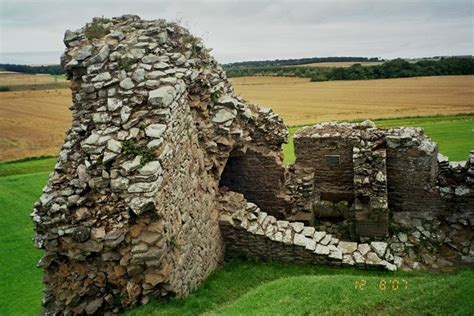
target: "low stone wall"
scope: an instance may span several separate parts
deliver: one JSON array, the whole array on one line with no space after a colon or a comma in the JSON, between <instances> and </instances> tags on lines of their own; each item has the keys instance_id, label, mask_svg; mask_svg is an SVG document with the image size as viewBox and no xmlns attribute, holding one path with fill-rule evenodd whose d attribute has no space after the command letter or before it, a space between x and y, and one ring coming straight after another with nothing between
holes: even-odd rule
<instances>
[{"instance_id":1,"label":"low stone wall","mask_svg":"<svg viewBox=\"0 0 474 316\"><path fill-rule=\"evenodd\" d=\"M387 247L387 243L381 242L361 243L342 241L323 231L316 231L314 227L306 226L300 222L291 222L283 220L278 220L273 216L261 211L255 204L247 202L242 195L232 192L221 193L219 200L220 226L225 242L227 254L232 254L244 255L249 257L297 263L343 265L365 267L381 267L392 271L396 270L395 259ZM399 266L402 261L398 260Z\"/></svg>"},{"instance_id":2,"label":"low stone wall","mask_svg":"<svg viewBox=\"0 0 474 316\"><path fill-rule=\"evenodd\" d=\"M312 226L305 226L302 222L281 221L262 211L253 203L248 203L242 195L232 192L221 192L217 206L221 214L220 223L227 254L241 255L252 258L310 264L322 264L356 266L362 268L380 267L392 270L399 268L404 270L433 269L445 269L463 263L474 263L474 213L465 214L443 218L437 217L434 212L415 213L411 212L400 212L395 214L390 228L394 233L382 241L369 241L359 243L341 240L333 234L317 230Z\"/></svg>"}]
</instances>

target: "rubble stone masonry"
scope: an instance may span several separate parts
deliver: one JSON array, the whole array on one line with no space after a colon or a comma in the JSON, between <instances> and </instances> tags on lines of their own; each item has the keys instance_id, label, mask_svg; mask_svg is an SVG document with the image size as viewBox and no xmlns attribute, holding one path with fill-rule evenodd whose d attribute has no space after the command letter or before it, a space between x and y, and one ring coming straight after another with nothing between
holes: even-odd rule
<instances>
[{"instance_id":1,"label":"rubble stone masonry","mask_svg":"<svg viewBox=\"0 0 474 316\"><path fill-rule=\"evenodd\" d=\"M474 261L474 151L467 162L452 164L437 152L437 147L419 129L407 128L384 130L367 121L360 124L324 123L304 128L295 135L296 164L285 166L280 146L288 140L288 131L281 118L268 108L260 108L236 96L222 68L211 56L200 40L178 25L161 20L147 21L131 14L110 19L96 18L79 30L66 32L64 38L66 49L61 60L67 76L71 81L73 123L67 133L56 166L32 212L36 233L34 244L45 251L38 265L44 270L43 314L114 314L139 304L146 304L151 297L184 296L197 287L219 266L226 252L264 259L316 264L349 265L395 269L435 268Z\"/></svg>"}]
</instances>

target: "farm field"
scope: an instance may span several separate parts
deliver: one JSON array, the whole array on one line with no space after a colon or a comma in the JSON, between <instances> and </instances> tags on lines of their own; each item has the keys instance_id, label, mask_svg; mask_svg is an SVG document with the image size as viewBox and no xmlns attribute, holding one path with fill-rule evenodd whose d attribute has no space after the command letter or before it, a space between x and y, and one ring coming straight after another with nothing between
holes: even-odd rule
<instances>
[{"instance_id":1,"label":"farm field","mask_svg":"<svg viewBox=\"0 0 474 316\"><path fill-rule=\"evenodd\" d=\"M232 79L236 93L250 101L257 104L270 107L283 118L288 126L303 125L330 120L346 120L386 118L408 116L426 116L444 114L474 113L474 76L445 76L443 77L427 77L392 79L345 81L310 82L309 79L281 77L241 77Z\"/></svg>"},{"instance_id":2,"label":"farm field","mask_svg":"<svg viewBox=\"0 0 474 316\"><path fill-rule=\"evenodd\" d=\"M69 108L71 101L71 95L69 90L65 89L59 89L57 90L25 91L11 92L4 92L0 93L0 161L5 160L13 160L25 157L47 155L56 155L59 151L59 147L63 142L66 130L70 127L71 121L71 113Z\"/></svg>"},{"instance_id":3,"label":"farm field","mask_svg":"<svg viewBox=\"0 0 474 316\"><path fill-rule=\"evenodd\" d=\"M307 79L282 77L245 77L233 79L236 92L253 103L271 107L282 116L288 126L311 124L327 120L352 120L370 118L384 118L408 116L425 116L443 114L474 113L474 76L451 76L449 77L433 77L354 81L311 82ZM66 89L6 92L0 93L0 161L5 161L44 155L57 155L64 138L65 132L70 125L71 119L69 108L71 101L70 91Z\"/></svg>"},{"instance_id":4,"label":"farm field","mask_svg":"<svg viewBox=\"0 0 474 316\"><path fill-rule=\"evenodd\" d=\"M130 311L126 315L229 315L256 314L260 315L317 314L446 314L469 315L474 309L474 269L470 268L441 274L372 271L277 263L250 262L233 259L228 261L188 298L165 301L153 301L149 304ZM39 196L55 161L54 157L13 163L0 163L0 230L0 246L3 254L0 258L0 315L39 315L41 295L41 271L35 265L43 253L33 247L31 239L33 235L32 224L29 216L35 201ZM366 280L368 286L362 290L355 289L356 281ZM384 290L379 287L383 279L390 285ZM408 283L407 288L398 285L395 281Z\"/></svg>"},{"instance_id":5,"label":"farm field","mask_svg":"<svg viewBox=\"0 0 474 316\"><path fill-rule=\"evenodd\" d=\"M8 87L8 89L12 91L35 90L66 88L69 86L69 82L65 78L63 75L57 76L46 74L30 74L10 72L4 72L0 71L0 87Z\"/></svg>"}]
</instances>

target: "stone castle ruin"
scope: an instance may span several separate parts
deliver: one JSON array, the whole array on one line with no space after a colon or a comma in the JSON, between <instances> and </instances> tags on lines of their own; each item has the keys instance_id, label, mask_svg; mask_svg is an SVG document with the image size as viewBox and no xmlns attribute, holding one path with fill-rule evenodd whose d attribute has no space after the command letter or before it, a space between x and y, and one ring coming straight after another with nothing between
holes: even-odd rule
<instances>
[{"instance_id":1,"label":"stone castle ruin","mask_svg":"<svg viewBox=\"0 0 474 316\"><path fill-rule=\"evenodd\" d=\"M474 261L474 150L466 163L451 163L438 154L436 146L417 128L378 129L369 121L358 124L324 123L301 129L295 136L296 164L283 165L281 147L288 139L288 131L282 120L270 109L258 107L236 96L224 72L200 40L178 25L161 20L147 21L130 15L110 19L95 19L80 30L66 32L64 41L67 48L62 58L62 64L71 83L73 123L62 146L57 164L32 214L36 230L35 245L45 251L39 264L44 270L44 315L116 313L125 308L147 303L151 297L184 296L201 284L221 263L226 252L264 259L306 263L397 269L440 268Z\"/></svg>"}]
</instances>

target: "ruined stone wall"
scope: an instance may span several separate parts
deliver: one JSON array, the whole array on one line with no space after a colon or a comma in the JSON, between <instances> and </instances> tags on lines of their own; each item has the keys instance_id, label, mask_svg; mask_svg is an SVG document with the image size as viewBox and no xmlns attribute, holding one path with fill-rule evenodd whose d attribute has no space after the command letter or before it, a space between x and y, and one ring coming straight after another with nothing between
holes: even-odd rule
<instances>
[{"instance_id":1,"label":"ruined stone wall","mask_svg":"<svg viewBox=\"0 0 474 316\"><path fill-rule=\"evenodd\" d=\"M305 133L304 129L297 134L294 141L295 147L296 165L313 168L314 176L313 180L315 184L314 189L314 193L326 193L327 199L333 200L338 198L336 193L345 193L353 191L353 185L354 171L352 157L352 151L353 145L351 141L340 136L324 137L321 135L318 137L301 137ZM332 197L329 193L334 193Z\"/></svg>"},{"instance_id":2,"label":"ruined stone wall","mask_svg":"<svg viewBox=\"0 0 474 316\"><path fill-rule=\"evenodd\" d=\"M36 230L35 245L46 252L40 263L44 270L45 295L43 303L45 314L67 313L90 314L113 312L138 304L147 303L151 296L185 295L200 284L217 266L222 259L224 249L218 222L219 214L214 202L221 175L231 151L252 148L278 168L282 159L279 149L289 133L281 120L271 110L258 108L233 95L232 88L221 68L200 41L178 25L161 20L145 21L135 16L124 16L112 19L95 19L80 30L66 32L64 40L67 48L61 60L67 75L71 79L73 122L60 153L58 162L32 214Z\"/></svg>"},{"instance_id":3,"label":"ruined stone wall","mask_svg":"<svg viewBox=\"0 0 474 316\"><path fill-rule=\"evenodd\" d=\"M388 131L387 142L387 167L389 206L394 212L404 211L439 210L443 209L443 203L440 198L436 185L438 173L437 148L430 140L423 136L421 130L412 128L402 128Z\"/></svg>"},{"instance_id":4,"label":"ruined stone wall","mask_svg":"<svg viewBox=\"0 0 474 316\"><path fill-rule=\"evenodd\" d=\"M389 233L390 212L412 212L422 214L428 211L437 213L439 218L446 218L448 213L457 212L469 215L474 206L472 198L472 163L452 163L438 155L437 146L417 128L378 129L372 122L367 121L360 124L334 123L322 123L301 129L295 136L296 160L295 164L289 168L290 175L288 184L294 200L292 219L302 219L320 229L325 229L339 236L356 240L362 236L385 238Z\"/></svg>"},{"instance_id":5,"label":"ruined stone wall","mask_svg":"<svg viewBox=\"0 0 474 316\"><path fill-rule=\"evenodd\" d=\"M245 153L237 153L229 158L221 177L220 185L225 187L232 191L243 193L248 201L255 203L270 214L282 219L286 217L290 205L289 196L285 194L284 187L285 174L286 170L284 166L277 163L273 157L264 155L249 148Z\"/></svg>"},{"instance_id":6,"label":"ruined stone wall","mask_svg":"<svg viewBox=\"0 0 474 316\"><path fill-rule=\"evenodd\" d=\"M468 165L456 167L437 160L437 148L417 129L379 130L369 121L358 124L325 123L304 129L295 136L296 164L288 168L282 164L281 144L287 141L288 131L282 120L270 109L257 107L234 95L232 85L200 40L178 25L161 20L149 21L129 15L111 19L95 19L79 30L65 32L66 49L61 62L71 83L73 121L60 152L57 164L32 213L36 232L35 245L45 251L39 265L44 269L44 314L94 314L117 313L134 305L147 303L152 296L184 296L197 286L217 267L226 251L262 258L295 262L379 266L394 270L398 267L415 268L420 258L416 250L431 242L430 250L440 258L423 258L425 265L441 263L447 252L466 263L474 257L473 228L474 158L472 153ZM341 241L339 223L344 223L351 241ZM393 208L394 220L389 230L389 208ZM316 230L314 226L330 228L330 232ZM399 235L405 228L411 235ZM451 206L455 212L445 212Z\"/></svg>"},{"instance_id":7,"label":"ruined stone wall","mask_svg":"<svg viewBox=\"0 0 474 316\"><path fill-rule=\"evenodd\" d=\"M437 183L439 187L439 191L443 201L446 203L446 209L457 212L468 213L474 211L474 193L473 189L474 183L474 150L471 150L467 162L449 162L448 158L442 155L438 154L438 158L439 174L437 179Z\"/></svg>"},{"instance_id":8,"label":"ruined stone wall","mask_svg":"<svg viewBox=\"0 0 474 316\"><path fill-rule=\"evenodd\" d=\"M301 222L294 222L283 220L278 220L274 217L260 210L258 206L252 203L248 203L242 195L231 192L221 192L219 197L220 223L226 246L226 252L230 254L267 260L273 260L297 263L356 266L364 268L375 267L387 269L393 271L403 263L399 258L395 258L384 242L359 243L340 240L334 236L323 231L317 231L313 226L306 226Z\"/></svg>"}]
</instances>

